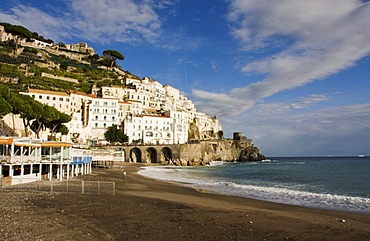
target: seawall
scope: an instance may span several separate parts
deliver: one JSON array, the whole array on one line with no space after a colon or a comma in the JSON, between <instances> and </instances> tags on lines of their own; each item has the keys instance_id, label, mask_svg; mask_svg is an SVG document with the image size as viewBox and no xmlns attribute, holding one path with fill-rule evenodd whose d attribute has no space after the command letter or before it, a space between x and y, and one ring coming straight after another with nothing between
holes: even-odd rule
<instances>
[{"instance_id":1,"label":"seawall","mask_svg":"<svg viewBox=\"0 0 370 241\"><path fill-rule=\"evenodd\" d=\"M206 165L213 161L237 161L241 162L252 161L259 161L265 159L265 158L258 148L254 146L251 140L245 139L235 140L237 139L225 139L221 140L217 140L197 141L190 144L158 145L135 145L113 146L107 146L93 149L93 161L99 162L102 161L112 163L109 165L118 165L123 162L140 163L155 163L165 165L193 166Z\"/></svg>"}]
</instances>

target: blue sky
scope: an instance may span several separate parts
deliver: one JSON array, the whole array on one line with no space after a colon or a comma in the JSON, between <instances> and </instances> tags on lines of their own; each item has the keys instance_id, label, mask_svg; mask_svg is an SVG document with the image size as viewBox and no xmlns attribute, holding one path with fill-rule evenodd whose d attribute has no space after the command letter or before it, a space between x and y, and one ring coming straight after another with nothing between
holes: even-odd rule
<instances>
[{"instance_id":1,"label":"blue sky","mask_svg":"<svg viewBox=\"0 0 370 241\"><path fill-rule=\"evenodd\" d=\"M74 43L83 41L94 47L98 54L107 49L119 50L126 58L119 63L123 68L141 77L150 77L179 89L196 104L198 110L220 118L226 137L231 137L234 131L240 131L249 138L268 156L327 155L347 155L370 154L370 4L360 0L273 0L196 0L62 0L6 0L0 4L0 21L24 26L56 42Z\"/></svg>"}]
</instances>

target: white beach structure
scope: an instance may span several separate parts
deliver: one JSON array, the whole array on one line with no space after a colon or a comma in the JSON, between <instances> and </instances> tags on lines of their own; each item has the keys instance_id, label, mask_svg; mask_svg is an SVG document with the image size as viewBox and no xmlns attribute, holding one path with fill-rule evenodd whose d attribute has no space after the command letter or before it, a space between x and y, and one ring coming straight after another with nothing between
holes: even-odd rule
<instances>
[{"instance_id":1,"label":"white beach structure","mask_svg":"<svg viewBox=\"0 0 370 241\"><path fill-rule=\"evenodd\" d=\"M71 143L63 142L56 142L42 141L38 139L9 137L0 137L0 159L1 163L0 167L1 179L2 184L7 185L12 185L26 183L44 179L50 180L55 179L59 180L68 179L74 176L89 174L91 173L92 158L90 154L91 150L73 149Z\"/></svg>"}]
</instances>

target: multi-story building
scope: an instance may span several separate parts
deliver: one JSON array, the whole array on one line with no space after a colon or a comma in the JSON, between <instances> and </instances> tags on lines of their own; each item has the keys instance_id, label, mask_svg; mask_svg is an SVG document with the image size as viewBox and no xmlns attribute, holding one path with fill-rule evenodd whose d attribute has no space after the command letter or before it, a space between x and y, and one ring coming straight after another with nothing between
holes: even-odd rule
<instances>
[{"instance_id":1,"label":"multi-story building","mask_svg":"<svg viewBox=\"0 0 370 241\"><path fill-rule=\"evenodd\" d=\"M170 115L172 120L173 120L173 131L174 143L176 144L185 143L188 141L188 137L189 121L189 114L188 112L180 111L170 111Z\"/></svg>"},{"instance_id":2,"label":"multi-story building","mask_svg":"<svg viewBox=\"0 0 370 241\"><path fill-rule=\"evenodd\" d=\"M71 98L69 94L65 92L50 91L35 89L28 89L27 92L21 92L20 94L28 95L32 97L34 99L44 104L54 107L60 111L69 115L76 111L76 109L72 107Z\"/></svg>"},{"instance_id":3,"label":"multi-story building","mask_svg":"<svg viewBox=\"0 0 370 241\"><path fill-rule=\"evenodd\" d=\"M119 111L118 99L108 98L104 98L94 97L89 107L89 117L88 126L91 131L89 138L91 140L101 141L105 139L104 134L108 128L119 123L118 115Z\"/></svg>"},{"instance_id":4,"label":"multi-story building","mask_svg":"<svg viewBox=\"0 0 370 241\"><path fill-rule=\"evenodd\" d=\"M88 109L92 99L94 96L86 93L75 91L62 92L54 91L50 91L35 89L29 89L25 92L20 92L20 94L31 96L34 99L46 105L54 107L60 111L71 116L72 120L68 123L65 124L69 130L69 135L64 139L68 140L73 140L79 143L85 142L86 138L86 133L90 133L86 129L89 119L89 109ZM47 136L48 132L42 131L41 136L45 139Z\"/></svg>"},{"instance_id":5,"label":"multi-story building","mask_svg":"<svg viewBox=\"0 0 370 241\"><path fill-rule=\"evenodd\" d=\"M122 129L129 138L129 143L137 142L147 144L179 144L186 143L188 139L189 127L191 123L195 124L199 130L201 138L205 139L214 138L222 128L216 117L211 117L203 113L197 112L194 105L191 100L181 94L179 90L168 85L163 86L157 81L147 78L141 80L126 78L121 86L105 86L100 88L94 87L91 94L88 94L76 91L60 92L30 89L22 94L31 95L36 101L52 106L63 112L72 116L71 122L66 124L69 129L69 134L66 138L77 143L86 143L105 144L104 134L108 128L114 125Z\"/></svg>"},{"instance_id":6,"label":"multi-story building","mask_svg":"<svg viewBox=\"0 0 370 241\"><path fill-rule=\"evenodd\" d=\"M157 114L153 114L151 115L145 115L131 116L126 119L124 123L124 132L129 138L133 142L148 144L174 144L173 133L173 120L171 117Z\"/></svg>"}]
</instances>

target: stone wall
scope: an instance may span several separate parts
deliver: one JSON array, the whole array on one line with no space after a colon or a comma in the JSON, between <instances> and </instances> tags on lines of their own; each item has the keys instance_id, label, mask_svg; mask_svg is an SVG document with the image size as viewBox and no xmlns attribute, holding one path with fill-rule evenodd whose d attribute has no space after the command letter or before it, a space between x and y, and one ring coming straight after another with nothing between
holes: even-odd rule
<instances>
[{"instance_id":1,"label":"stone wall","mask_svg":"<svg viewBox=\"0 0 370 241\"><path fill-rule=\"evenodd\" d=\"M196 144L186 144L180 145L180 149L179 153L178 160L174 159L172 164L179 165L184 165L185 162L188 165L205 165L212 161L259 161L265 159L264 155L260 152L258 148L254 146L250 140L218 140L216 141L202 141Z\"/></svg>"},{"instance_id":2,"label":"stone wall","mask_svg":"<svg viewBox=\"0 0 370 241\"><path fill-rule=\"evenodd\" d=\"M157 145L121 146L110 146L100 147L93 150L100 152L105 149L112 151L108 151L105 157L112 161L116 162L114 156L113 151L124 153L119 162L157 163L166 165L193 166L206 165L213 161L238 161L242 162L249 161L259 161L265 159L265 158L258 148L254 146L251 140L245 139L239 140L226 140L202 141L192 144ZM135 160L132 160L133 152L135 156ZM167 155L162 151L166 149ZM102 157L96 157L97 160Z\"/></svg>"},{"instance_id":3,"label":"stone wall","mask_svg":"<svg viewBox=\"0 0 370 241\"><path fill-rule=\"evenodd\" d=\"M79 83L78 79L70 78L68 77L58 76L51 74L42 72L41 75L42 77L46 77L54 79L66 81L76 83L76 84Z\"/></svg>"}]
</instances>

